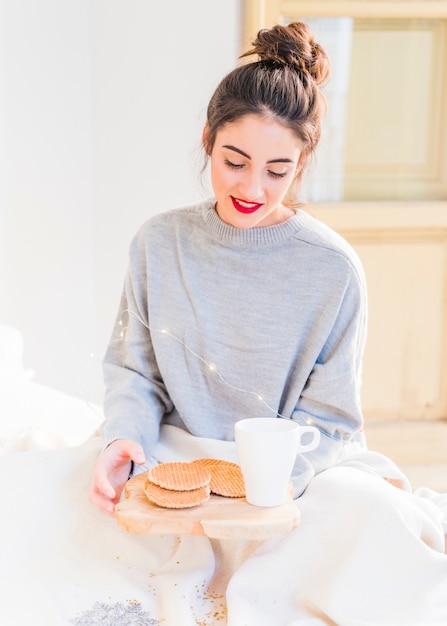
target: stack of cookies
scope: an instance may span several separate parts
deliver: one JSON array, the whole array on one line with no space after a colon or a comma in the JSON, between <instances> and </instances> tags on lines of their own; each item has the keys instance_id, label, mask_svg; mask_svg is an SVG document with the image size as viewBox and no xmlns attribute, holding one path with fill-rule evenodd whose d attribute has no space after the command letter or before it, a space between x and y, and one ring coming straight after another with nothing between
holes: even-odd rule
<instances>
[{"instance_id":1,"label":"stack of cookies","mask_svg":"<svg viewBox=\"0 0 447 626\"><path fill-rule=\"evenodd\" d=\"M241 469L237 464L217 459L199 459L189 463L183 462L162 463L149 470L144 486L144 492L149 501L161 507L178 509L197 506L207 501L210 497L211 493L225 497L240 498L245 496L245 489Z\"/></svg>"}]
</instances>

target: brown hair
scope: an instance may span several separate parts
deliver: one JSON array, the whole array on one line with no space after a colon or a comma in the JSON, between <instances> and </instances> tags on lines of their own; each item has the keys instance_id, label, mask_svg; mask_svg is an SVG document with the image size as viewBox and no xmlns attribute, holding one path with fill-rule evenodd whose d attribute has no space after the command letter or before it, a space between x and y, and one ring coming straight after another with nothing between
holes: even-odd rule
<instances>
[{"instance_id":1,"label":"brown hair","mask_svg":"<svg viewBox=\"0 0 447 626\"><path fill-rule=\"evenodd\" d=\"M314 39L312 32L305 23L295 22L285 26L277 25L270 29L260 30L252 44L252 48L239 57L244 58L257 54L259 60L239 66L225 76L216 89L208 105L206 127L203 138L204 149L207 155L211 154L217 133L225 124L235 121L245 115L250 114L273 117L279 123L293 131L303 144L303 153L305 158L315 150L321 136L321 119L325 109L326 101L320 89L329 76L329 61L325 51ZM301 174L297 174L297 182Z\"/></svg>"}]
</instances>

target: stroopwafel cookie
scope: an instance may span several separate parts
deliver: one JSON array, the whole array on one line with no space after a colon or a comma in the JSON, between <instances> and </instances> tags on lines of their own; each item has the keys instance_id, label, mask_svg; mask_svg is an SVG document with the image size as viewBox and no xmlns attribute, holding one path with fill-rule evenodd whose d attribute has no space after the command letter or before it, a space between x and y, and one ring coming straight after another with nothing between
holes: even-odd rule
<instances>
[{"instance_id":1,"label":"stroopwafel cookie","mask_svg":"<svg viewBox=\"0 0 447 626\"><path fill-rule=\"evenodd\" d=\"M245 486L242 472L239 465L224 460L208 458L203 458L191 462L192 465L196 465L205 468L210 472L211 476L210 488L212 493L225 497L238 498L245 496Z\"/></svg>"},{"instance_id":2,"label":"stroopwafel cookie","mask_svg":"<svg viewBox=\"0 0 447 626\"><path fill-rule=\"evenodd\" d=\"M210 489L208 485L202 486L198 488L182 491L166 489L158 485L147 479L144 485L144 491L148 500L160 507L176 509L187 508L197 506L207 501L210 497Z\"/></svg>"},{"instance_id":3,"label":"stroopwafel cookie","mask_svg":"<svg viewBox=\"0 0 447 626\"><path fill-rule=\"evenodd\" d=\"M148 477L151 482L163 488L178 491L185 491L194 490L209 485L211 478L211 472L205 467L184 462L171 462L169 463L162 463L151 468L148 473Z\"/></svg>"}]
</instances>

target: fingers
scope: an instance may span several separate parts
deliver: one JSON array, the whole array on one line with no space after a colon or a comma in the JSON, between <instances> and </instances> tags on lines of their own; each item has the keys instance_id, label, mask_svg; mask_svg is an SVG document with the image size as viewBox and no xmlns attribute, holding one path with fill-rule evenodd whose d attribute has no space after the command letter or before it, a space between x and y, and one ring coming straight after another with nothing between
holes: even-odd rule
<instances>
[{"instance_id":1,"label":"fingers","mask_svg":"<svg viewBox=\"0 0 447 626\"><path fill-rule=\"evenodd\" d=\"M118 500L116 491L107 479L107 475L103 468L102 462L98 459L89 492L89 500L103 512L109 515L113 516L115 511L115 505Z\"/></svg>"},{"instance_id":2,"label":"fingers","mask_svg":"<svg viewBox=\"0 0 447 626\"><path fill-rule=\"evenodd\" d=\"M93 482L89 492L89 498L91 502L95 505L104 513L108 515L113 517L115 514L115 509L116 499L105 495Z\"/></svg>"},{"instance_id":3,"label":"fingers","mask_svg":"<svg viewBox=\"0 0 447 626\"><path fill-rule=\"evenodd\" d=\"M108 476L109 472L109 464L106 456L103 452L96 462L89 493L89 500L103 512L109 515L114 515L115 504L116 502L116 491L110 482ZM110 468L112 471L114 465L112 462Z\"/></svg>"},{"instance_id":4,"label":"fingers","mask_svg":"<svg viewBox=\"0 0 447 626\"><path fill-rule=\"evenodd\" d=\"M124 485L128 478L132 461L137 464L144 464L145 460L145 456L144 451L141 445L131 440L116 440L105 449L97 460L89 493L89 499L94 504L103 512L114 517L115 511L115 505L119 502Z\"/></svg>"},{"instance_id":5,"label":"fingers","mask_svg":"<svg viewBox=\"0 0 447 626\"><path fill-rule=\"evenodd\" d=\"M115 499L116 495L116 491L107 479L105 476L102 480L95 480L95 486L98 493L105 498L111 500Z\"/></svg>"},{"instance_id":6,"label":"fingers","mask_svg":"<svg viewBox=\"0 0 447 626\"><path fill-rule=\"evenodd\" d=\"M135 442L129 440L127 443L126 450L129 457L133 462L139 465L144 464L146 460L144 451L141 445Z\"/></svg>"}]
</instances>

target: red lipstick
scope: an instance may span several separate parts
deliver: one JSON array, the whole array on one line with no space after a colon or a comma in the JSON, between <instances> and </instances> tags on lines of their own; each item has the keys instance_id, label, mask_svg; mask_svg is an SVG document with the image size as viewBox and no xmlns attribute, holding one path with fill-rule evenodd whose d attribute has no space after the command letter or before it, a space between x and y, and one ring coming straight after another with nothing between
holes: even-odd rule
<instances>
[{"instance_id":1,"label":"red lipstick","mask_svg":"<svg viewBox=\"0 0 447 626\"><path fill-rule=\"evenodd\" d=\"M263 206L263 203L257 203L244 201L235 197L231 196L231 198L234 208L239 212L245 214L249 214L253 213L261 207Z\"/></svg>"}]
</instances>

